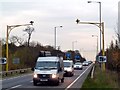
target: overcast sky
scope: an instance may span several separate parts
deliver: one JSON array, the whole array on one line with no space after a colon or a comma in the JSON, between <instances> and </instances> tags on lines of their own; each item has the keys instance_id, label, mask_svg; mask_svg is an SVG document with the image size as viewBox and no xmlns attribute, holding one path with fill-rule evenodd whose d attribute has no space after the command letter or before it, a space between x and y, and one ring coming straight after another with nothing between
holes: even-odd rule
<instances>
[{"instance_id":1,"label":"overcast sky","mask_svg":"<svg viewBox=\"0 0 120 90\"><path fill-rule=\"evenodd\" d=\"M73 41L77 41L77 43L74 43L74 48L78 50L80 50L81 54L88 59L94 59L96 52L96 47L97 41L96 43L96 38L93 38L92 35L98 35L99 37L99 28L93 25L88 25L76 24L75 20L78 18L82 21L97 22L99 22L99 4L97 3L92 3L88 4L86 0L19 0L1 0L0 3L0 31L0 37L6 37L6 25L23 24L29 23L32 19L34 22L35 33L34 31L31 38L31 41L35 41L39 42L43 45L49 45L54 46L54 27L62 25L63 27L61 28L57 27L57 46L60 46L61 50L65 51L66 50L72 49L72 43ZM100 0L102 4L102 19L105 23L105 48L107 48L110 44L111 40L113 40L116 38L115 33L115 27L117 30L118 14L118 1L120 0ZM20 27L12 30L11 34L10 32L10 37L14 35L16 35L23 38L27 41L27 33L26 36L24 31L23 33L23 29L25 29L25 27ZM98 0L94 0L97 1L99 1Z\"/></svg>"}]
</instances>

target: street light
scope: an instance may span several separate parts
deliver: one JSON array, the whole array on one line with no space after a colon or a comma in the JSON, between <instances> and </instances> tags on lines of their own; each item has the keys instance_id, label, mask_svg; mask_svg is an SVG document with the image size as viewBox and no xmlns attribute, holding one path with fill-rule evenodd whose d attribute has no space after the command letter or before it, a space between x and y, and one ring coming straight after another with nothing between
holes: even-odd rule
<instances>
[{"instance_id":1,"label":"street light","mask_svg":"<svg viewBox=\"0 0 120 90\"><path fill-rule=\"evenodd\" d=\"M101 19L101 2L95 1L88 1L88 3L98 3L99 5L99 16L100 28L99 26L100 30L100 52L101 50L101 22L102 24Z\"/></svg>"},{"instance_id":2,"label":"street light","mask_svg":"<svg viewBox=\"0 0 120 90\"><path fill-rule=\"evenodd\" d=\"M54 46L56 50L56 33L57 27L63 28L62 27L64 26L57 26L55 27L54 28L55 32L54 30L55 34L54 32L55 35L54 40Z\"/></svg>"},{"instance_id":3,"label":"street light","mask_svg":"<svg viewBox=\"0 0 120 90\"><path fill-rule=\"evenodd\" d=\"M96 35L92 35L92 37L97 37L97 50L96 54L98 54L98 36Z\"/></svg>"},{"instance_id":4,"label":"street light","mask_svg":"<svg viewBox=\"0 0 120 90\"><path fill-rule=\"evenodd\" d=\"M106 55L105 54L104 47L104 22L100 23L94 22L80 22L80 20L78 19L76 20L77 24L91 24L96 26L100 28L102 25L101 33L102 31L102 56ZM103 63L103 72L105 69L105 63ZM100 27L100 25L101 25L101 26Z\"/></svg>"},{"instance_id":5,"label":"street light","mask_svg":"<svg viewBox=\"0 0 120 90\"><path fill-rule=\"evenodd\" d=\"M77 43L77 41L73 41L72 44L72 49L74 52L74 43Z\"/></svg>"},{"instance_id":6,"label":"street light","mask_svg":"<svg viewBox=\"0 0 120 90\"><path fill-rule=\"evenodd\" d=\"M18 25L12 25L8 26L7 24L7 29L6 42L6 63L7 61L6 66L6 71L8 71L8 65L9 61L8 48L9 50L8 45L8 40L11 30L17 27L24 26L33 25L34 22L32 21L30 21L30 24L26 24Z\"/></svg>"}]
</instances>

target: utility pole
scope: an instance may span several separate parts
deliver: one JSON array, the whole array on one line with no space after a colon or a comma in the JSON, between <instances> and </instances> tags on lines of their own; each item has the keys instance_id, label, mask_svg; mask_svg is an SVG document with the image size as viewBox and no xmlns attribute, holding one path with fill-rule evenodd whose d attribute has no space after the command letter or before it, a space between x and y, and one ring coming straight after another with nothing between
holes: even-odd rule
<instances>
[{"instance_id":1,"label":"utility pole","mask_svg":"<svg viewBox=\"0 0 120 90\"><path fill-rule=\"evenodd\" d=\"M10 70L9 69L8 65L9 67L9 53L7 52L9 52L8 48L9 50L8 45L8 41L9 35L11 31L12 30L17 27L24 26L33 25L34 22L32 21L30 21L30 24L17 25L13 25L9 26L7 24L7 28L6 39L6 63L7 61L6 66L6 71Z\"/></svg>"},{"instance_id":2,"label":"utility pole","mask_svg":"<svg viewBox=\"0 0 120 90\"><path fill-rule=\"evenodd\" d=\"M100 25L102 25L102 56L105 56L104 45L104 22L100 23L102 24L95 22L79 22L81 21L77 19L77 21L76 19L77 24L91 24L96 26L100 28ZM102 70L105 71L105 63L103 61L102 66Z\"/></svg>"},{"instance_id":3,"label":"utility pole","mask_svg":"<svg viewBox=\"0 0 120 90\"><path fill-rule=\"evenodd\" d=\"M56 33L57 27L63 28L62 27L64 26L58 26L54 27L54 37L55 35L54 40L54 46L56 50L57 44L56 46L57 39L56 41L57 36L56 38Z\"/></svg>"}]
</instances>

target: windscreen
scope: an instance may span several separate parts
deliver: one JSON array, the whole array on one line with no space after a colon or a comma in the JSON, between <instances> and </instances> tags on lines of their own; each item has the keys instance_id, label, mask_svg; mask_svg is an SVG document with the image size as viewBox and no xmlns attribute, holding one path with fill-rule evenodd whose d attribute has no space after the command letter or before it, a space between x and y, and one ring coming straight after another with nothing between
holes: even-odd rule
<instances>
[{"instance_id":1,"label":"windscreen","mask_svg":"<svg viewBox=\"0 0 120 90\"><path fill-rule=\"evenodd\" d=\"M81 63L77 63L74 65L81 65Z\"/></svg>"},{"instance_id":2,"label":"windscreen","mask_svg":"<svg viewBox=\"0 0 120 90\"><path fill-rule=\"evenodd\" d=\"M58 62L45 61L40 61L36 63L36 67L34 68L39 69L56 69L58 66Z\"/></svg>"},{"instance_id":3,"label":"windscreen","mask_svg":"<svg viewBox=\"0 0 120 90\"><path fill-rule=\"evenodd\" d=\"M64 67L70 67L71 65L71 63L69 62L64 62Z\"/></svg>"}]
</instances>

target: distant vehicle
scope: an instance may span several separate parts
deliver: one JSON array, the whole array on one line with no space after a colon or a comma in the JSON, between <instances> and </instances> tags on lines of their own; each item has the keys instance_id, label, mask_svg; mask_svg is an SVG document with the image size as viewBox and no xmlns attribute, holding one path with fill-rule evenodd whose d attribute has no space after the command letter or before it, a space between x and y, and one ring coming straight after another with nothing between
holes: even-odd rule
<instances>
[{"instance_id":1,"label":"distant vehicle","mask_svg":"<svg viewBox=\"0 0 120 90\"><path fill-rule=\"evenodd\" d=\"M93 61L88 61L89 64L93 63L91 62Z\"/></svg>"},{"instance_id":2,"label":"distant vehicle","mask_svg":"<svg viewBox=\"0 0 120 90\"><path fill-rule=\"evenodd\" d=\"M74 65L72 60L65 60L63 61L64 63L64 73L65 71L64 75L73 76L74 74Z\"/></svg>"},{"instance_id":3,"label":"distant vehicle","mask_svg":"<svg viewBox=\"0 0 120 90\"><path fill-rule=\"evenodd\" d=\"M82 63L78 62L74 64L74 69L81 69L82 71L83 67Z\"/></svg>"},{"instance_id":4,"label":"distant vehicle","mask_svg":"<svg viewBox=\"0 0 120 90\"><path fill-rule=\"evenodd\" d=\"M88 66L89 65L88 61L84 61L83 64L83 66Z\"/></svg>"},{"instance_id":5,"label":"distant vehicle","mask_svg":"<svg viewBox=\"0 0 120 90\"><path fill-rule=\"evenodd\" d=\"M37 82L43 83L44 81L44 83L48 82L52 82L57 85L59 85L59 83L60 79L63 84L64 80L64 69L63 60L60 58L55 56L53 57L39 57L37 60L36 65L34 69L33 81L33 85L37 86L36 85L39 83Z\"/></svg>"}]
</instances>

